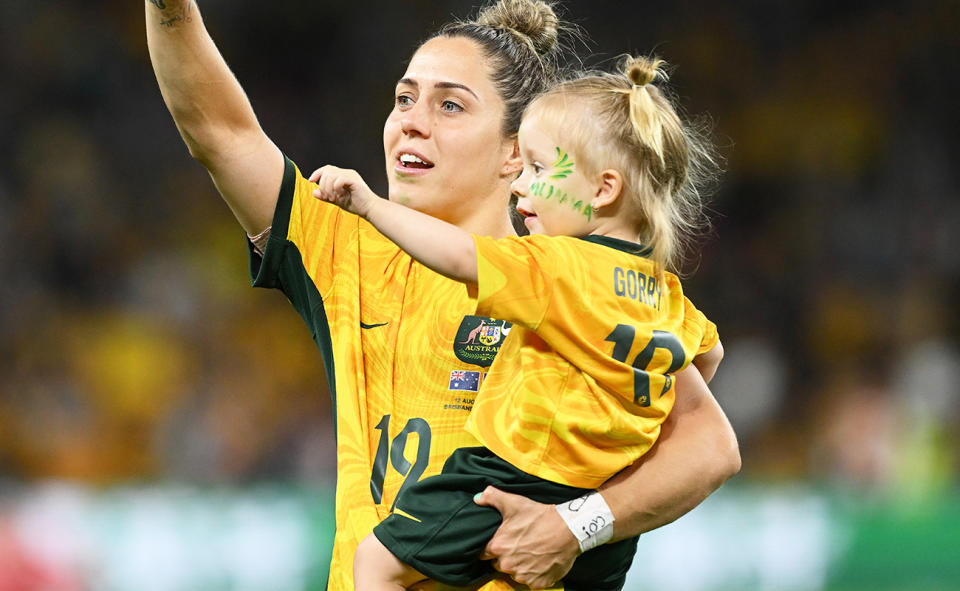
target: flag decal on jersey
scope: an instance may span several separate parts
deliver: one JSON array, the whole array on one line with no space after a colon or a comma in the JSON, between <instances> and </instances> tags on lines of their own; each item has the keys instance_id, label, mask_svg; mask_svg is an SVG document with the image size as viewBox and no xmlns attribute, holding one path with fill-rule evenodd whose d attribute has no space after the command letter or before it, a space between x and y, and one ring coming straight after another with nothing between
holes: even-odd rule
<instances>
[{"instance_id":1,"label":"flag decal on jersey","mask_svg":"<svg viewBox=\"0 0 960 591\"><path fill-rule=\"evenodd\" d=\"M450 375L449 390L453 390L477 392L479 389L481 372L477 371L453 370Z\"/></svg>"},{"instance_id":2,"label":"flag decal on jersey","mask_svg":"<svg viewBox=\"0 0 960 591\"><path fill-rule=\"evenodd\" d=\"M464 362L483 367L489 367L512 326L510 322L489 318L469 315L464 316L454 340L453 347L455 355Z\"/></svg>"}]
</instances>

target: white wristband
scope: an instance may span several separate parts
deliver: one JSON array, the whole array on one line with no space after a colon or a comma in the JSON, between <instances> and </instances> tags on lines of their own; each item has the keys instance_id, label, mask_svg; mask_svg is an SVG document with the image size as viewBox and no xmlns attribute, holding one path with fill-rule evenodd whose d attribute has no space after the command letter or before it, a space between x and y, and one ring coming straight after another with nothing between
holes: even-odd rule
<instances>
[{"instance_id":1,"label":"white wristband","mask_svg":"<svg viewBox=\"0 0 960 591\"><path fill-rule=\"evenodd\" d=\"M614 516L600 493L593 491L578 498L556 505L556 509L578 541L582 553L610 541L613 535Z\"/></svg>"}]
</instances>

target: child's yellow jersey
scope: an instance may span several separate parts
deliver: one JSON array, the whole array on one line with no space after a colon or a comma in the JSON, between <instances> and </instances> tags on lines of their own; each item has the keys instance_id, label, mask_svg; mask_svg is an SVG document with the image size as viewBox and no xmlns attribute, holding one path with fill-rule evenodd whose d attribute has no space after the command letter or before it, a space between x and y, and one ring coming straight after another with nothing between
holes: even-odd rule
<instances>
[{"instance_id":1,"label":"child's yellow jersey","mask_svg":"<svg viewBox=\"0 0 960 591\"><path fill-rule=\"evenodd\" d=\"M521 470L545 479L576 487L594 488L647 452L659 436L660 426L673 406L675 389L671 374L687 366L694 356L713 347L718 341L716 327L684 297L678 277L665 272L661 283L642 245L594 235L583 239L569 237L531 236L499 239L476 237L478 268L478 313L513 322L510 334L491 369L466 426L483 445Z\"/></svg>"},{"instance_id":2,"label":"child's yellow jersey","mask_svg":"<svg viewBox=\"0 0 960 591\"><path fill-rule=\"evenodd\" d=\"M478 444L463 428L482 378L502 342L505 331L493 336L491 327L505 328L502 321L473 316L476 305L464 285L446 278L417 263L363 220L312 197L313 186L288 159L272 229L263 257L252 254L254 286L281 288L306 322L323 356L335 403L337 452L336 533L328 588L332 591L353 590L352 567L356 546L388 513L401 487L438 472L454 449ZM510 585L498 580L484 589L510 589Z\"/></svg>"}]
</instances>

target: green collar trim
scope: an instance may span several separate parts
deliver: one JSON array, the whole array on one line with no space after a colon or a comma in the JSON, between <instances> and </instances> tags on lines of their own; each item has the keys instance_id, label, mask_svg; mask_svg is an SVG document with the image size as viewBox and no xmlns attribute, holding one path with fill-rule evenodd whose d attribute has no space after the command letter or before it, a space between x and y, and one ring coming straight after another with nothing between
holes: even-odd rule
<instances>
[{"instance_id":1,"label":"green collar trim","mask_svg":"<svg viewBox=\"0 0 960 591\"><path fill-rule=\"evenodd\" d=\"M648 257L652 252L652 248L641 244L607 236L589 235L582 238L582 240L608 247L641 257Z\"/></svg>"}]
</instances>

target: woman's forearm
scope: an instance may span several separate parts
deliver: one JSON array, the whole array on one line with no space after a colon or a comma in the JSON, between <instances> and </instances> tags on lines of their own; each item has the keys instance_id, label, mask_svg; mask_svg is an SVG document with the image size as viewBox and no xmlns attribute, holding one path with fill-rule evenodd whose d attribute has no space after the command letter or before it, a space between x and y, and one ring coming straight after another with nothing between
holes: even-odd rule
<instances>
[{"instance_id":1,"label":"woman's forearm","mask_svg":"<svg viewBox=\"0 0 960 591\"><path fill-rule=\"evenodd\" d=\"M718 341L715 346L706 352L695 357L692 363L696 367L706 383L709 384L715 374L724 354L722 343Z\"/></svg>"},{"instance_id":2,"label":"woman's forearm","mask_svg":"<svg viewBox=\"0 0 960 591\"><path fill-rule=\"evenodd\" d=\"M602 485L600 491L615 517L613 541L635 536L670 523L695 507L740 469L740 455L733 430L696 368L691 367L677 374L677 403L662 428L660 437L652 449L638 461Z\"/></svg>"},{"instance_id":3,"label":"woman's forearm","mask_svg":"<svg viewBox=\"0 0 960 591\"><path fill-rule=\"evenodd\" d=\"M270 224L283 172L283 155L262 131L246 94L220 54L204 25L195 0L145 0L145 19L149 53L162 96L192 156L208 169L216 185L248 233L257 234Z\"/></svg>"},{"instance_id":4,"label":"woman's forearm","mask_svg":"<svg viewBox=\"0 0 960 591\"><path fill-rule=\"evenodd\" d=\"M195 0L145 0L147 40L151 60L163 98L192 154L201 162L212 156L221 148L219 134L225 135L231 129L241 133L245 129L259 127L253 110L242 88L226 64L205 28Z\"/></svg>"},{"instance_id":5,"label":"woman's forearm","mask_svg":"<svg viewBox=\"0 0 960 591\"><path fill-rule=\"evenodd\" d=\"M677 374L678 383L677 402L655 446L638 461L603 484L600 492L614 516L613 542L641 534L672 522L697 505L740 469L740 458L733 431L696 368L692 367ZM538 503L524 497L488 487L477 501L481 505L493 506L503 515L504 521L486 547L484 558L496 558L496 568L525 584L550 585L566 574L580 552L579 542L556 508Z\"/></svg>"}]
</instances>

